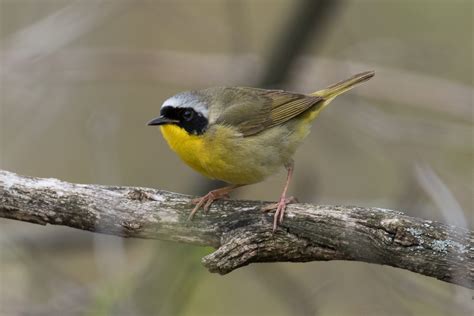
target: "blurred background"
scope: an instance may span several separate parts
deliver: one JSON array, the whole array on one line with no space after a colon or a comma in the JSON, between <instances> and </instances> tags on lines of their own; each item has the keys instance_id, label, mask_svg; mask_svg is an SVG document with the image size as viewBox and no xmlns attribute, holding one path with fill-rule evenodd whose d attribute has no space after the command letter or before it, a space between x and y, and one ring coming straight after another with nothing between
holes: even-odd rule
<instances>
[{"instance_id":1,"label":"blurred background","mask_svg":"<svg viewBox=\"0 0 474 316\"><path fill-rule=\"evenodd\" d=\"M348 1L288 0L180 0L0 0L0 46L1 57L0 168L37 177L54 177L71 182L153 187L190 194L201 194L216 186L187 167L168 149L157 128L146 127L146 122L157 115L162 101L180 91L218 85L243 85L311 92L364 70L375 70L377 77L335 100L315 122L311 134L295 156L296 170L290 193L304 202L372 206L401 210L410 215L469 228L473 228L473 1L451 0ZM200 258L213 250L153 240L127 240L60 227L44 227L1 219L0 224L0 315L471 315L474 311L472 291L391 267L349 262L255 264L223 276L208 273L200 264ZM277 200L286 176L283 171L265 182L237 190L234 198Z\"/></svg>"}]
</instances>

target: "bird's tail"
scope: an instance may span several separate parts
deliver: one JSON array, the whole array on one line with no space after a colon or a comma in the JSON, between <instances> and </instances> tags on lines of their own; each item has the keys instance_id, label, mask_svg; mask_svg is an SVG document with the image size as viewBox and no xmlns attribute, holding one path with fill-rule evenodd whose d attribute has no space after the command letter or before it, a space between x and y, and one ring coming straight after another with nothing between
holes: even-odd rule
<instances>
[{"instance_id":1,"label":"bird's tail","mask_svg":"<svg viewBox=\"0 0 474 316\"><path fill-rule=\"evenodd\" d=\"M327 104L333 99L337 96L351 89L356 85L363 82L368 80L375 75L375 71L367 71L355 75L345 80L341 81L326 88L313 93L311 95L322 97L326 102L324 103Z\"/></svg>"}]
</instances>

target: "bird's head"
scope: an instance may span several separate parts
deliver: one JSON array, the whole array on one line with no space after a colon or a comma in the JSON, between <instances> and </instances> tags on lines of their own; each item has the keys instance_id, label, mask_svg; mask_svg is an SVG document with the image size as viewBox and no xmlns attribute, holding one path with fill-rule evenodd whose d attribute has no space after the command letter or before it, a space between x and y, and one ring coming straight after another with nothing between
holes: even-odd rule
<instances>
[{"instance_id":1,"label":"bird's head","mask_svg":"<svg viewBox=\"0 0 474 316\"><path fill-rule=\"evenodd\" d=\"M208 126L208 106L206 100L193 91L181 93L169 98L161 105L160 116L147 123L151 126L157 125L174 124L186 130L189 134L198 135L203 134L206 130Z\"/></svg>"}]
</instances>

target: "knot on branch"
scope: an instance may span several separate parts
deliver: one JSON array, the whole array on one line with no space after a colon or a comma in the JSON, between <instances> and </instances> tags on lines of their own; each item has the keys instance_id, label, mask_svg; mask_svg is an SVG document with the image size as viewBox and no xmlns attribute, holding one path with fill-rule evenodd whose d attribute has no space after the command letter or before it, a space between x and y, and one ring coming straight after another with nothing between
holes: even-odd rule
<instances>
[{"instance_id":1,"label":"knot on branch","mask_svg":"<svg viewBox=\"0 0 474 316\"><path fill-rule=\"evenodd\" d=\"M253 225L234 230L224 235L221 246L214 252L202 259L202 264L211 272L222 274L226 274L238 268L254 262L279 262L283 261L294 262L305 262L315 260L330 260L337 257L337 251L334 249L315 244L304 238L280 229L274 232L267 225L261 226Z\"/></svg>"}]
</instances>

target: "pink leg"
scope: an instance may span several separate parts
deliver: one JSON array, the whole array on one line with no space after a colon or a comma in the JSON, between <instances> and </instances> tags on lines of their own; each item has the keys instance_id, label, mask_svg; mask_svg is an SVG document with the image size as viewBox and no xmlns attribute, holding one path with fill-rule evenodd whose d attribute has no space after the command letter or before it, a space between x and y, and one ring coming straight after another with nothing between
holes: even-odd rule
<instances>
[{"instance_id":1,"label":"pink leg","mask_svg":"<svg viewBox=\"0 0 474 316\"><path fill-rule=\"evenodd\" d=\"M293 197L286 198L287 191L293 174L294 166L293 162L286 165L287 171L287 179L282 193L280 199L278 203L265 206L262 210L264 211L268 211L276 209L274 217L273 226L273 231L275 231L277 227L278 223L282 223L287 204L298 201Z\"/></svg>"},{"instance_id":2,"label":"pink leg","mask_svg":"<svg viewBox=\"0 0 474 316\"><path fill-rule=\"evenodd\" d=\"M231 191L238 187L243 185L232 185L225 187L221 188L211 191L202 197L198 198L192 200L192 203L196 205L190 214L187 220L191 220L197 211L202 207L206 213L213 202L213 201L224 198L228 198Z\"/></svg>"}]
</instances>

